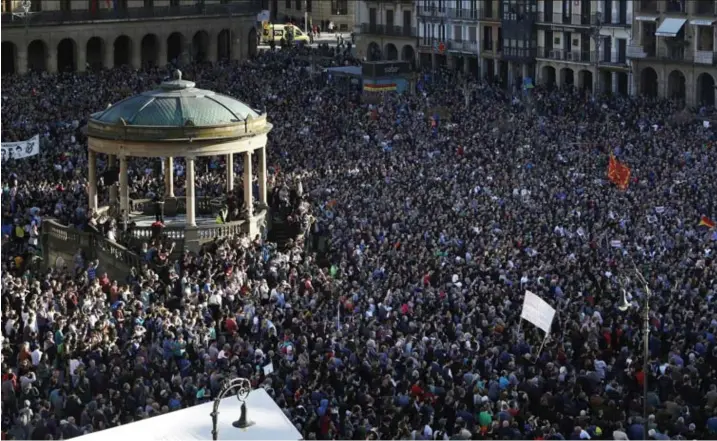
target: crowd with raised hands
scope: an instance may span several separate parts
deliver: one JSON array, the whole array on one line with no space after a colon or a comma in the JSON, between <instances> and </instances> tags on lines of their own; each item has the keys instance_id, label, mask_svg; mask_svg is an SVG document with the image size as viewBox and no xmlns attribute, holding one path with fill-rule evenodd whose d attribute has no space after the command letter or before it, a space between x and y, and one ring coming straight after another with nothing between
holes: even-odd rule
<instances>
[{"instance_id":1,"label":"crowd with raised hands","mask_svg":"<svg viewBox=\"0 0 717 441\"><path fill-rule=\"evenodd\" d=\"M152 260L172 255L169 249L146 251L147 262L120 280L111 280L100 263L78 254L64 269L31 265L25 253L36 248L43 217L82 228L87 227L86 142L81 129L90 114L135 93L151 88L170 74L165 68L136 71L120 69L80 74L36 74L2 79L3 142L41 136L40 155L2 162L3 255L2 268L2 430L6 439L64 439L151 417L211 400L226 377L241 376L267 391L307 439L692 439L717 437L716 263L717 149L714 130L697 117L714 109L681 109L668 101L638 97L594 96L573 89L508 92L498 85L444 71L422 73L414 94L384 95L378 104L365 104L356 90L336 86L333 79L306 70L307 61L280 50L244 62L193 65L183 72L200 87L228 94L266 111L274 126L268 145L273 211L295 219L314 240L281 248L266 238L230 237L158 267ZM536 294L558 310L548 335L519 318L526 289ZM157 163L130 160L134 198L158 192L163 179ZM209 159L197 183L197 194L221 194L226 176L218 159ZM607 175L613 160L630 169L629 179L617 186ZM649 295L648 370L643 370L644 306ZM175 191L182 195L182 160L176 160Z\"/></svg>"}]
</instances>

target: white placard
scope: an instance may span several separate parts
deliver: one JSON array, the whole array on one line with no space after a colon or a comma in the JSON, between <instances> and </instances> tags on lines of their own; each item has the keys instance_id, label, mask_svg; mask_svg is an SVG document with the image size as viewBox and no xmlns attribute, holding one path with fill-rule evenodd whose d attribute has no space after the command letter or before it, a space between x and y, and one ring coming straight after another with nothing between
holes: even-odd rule
<instances>
[{"instance_id":1,"label":"white placard","mask_svg":"<svg viewBox=\"0 0 717 441\"><path fill-rule=\"evenodd\" d=\"M36 135L29 140L14 142L3 142L1 145L1 160L4 162L10 159L22 159L39 154L40 143L39 142L39 135Z\"/></svg>"},{"instance_id":2,"label":"white placard","mask_svg":"<svg viewBox=\"0 0 717 441\"><path fill-rule=\"evenodd\" d=\"M264 366L263 367L263 372L266 377L274 372L273 364L271 361L268 365Z\"/></svg>"},{"instance_id":3,"label":"white placard","mask_svg":"<svg viewBox=\"0 0 717 441\"><path fill-rule=\"evenodd\" d=\"M523 306L521 314L521 318L533 324L540 329L547 333L550 333L553 319L555 315L556 310L538 296L530 291L526 290Z\"/></svg>"}]
</instances>

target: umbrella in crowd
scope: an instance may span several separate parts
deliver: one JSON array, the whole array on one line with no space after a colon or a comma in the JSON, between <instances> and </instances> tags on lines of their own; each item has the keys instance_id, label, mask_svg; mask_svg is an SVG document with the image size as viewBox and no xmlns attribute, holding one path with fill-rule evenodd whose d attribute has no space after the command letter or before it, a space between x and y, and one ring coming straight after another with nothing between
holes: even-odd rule
<instances>
[{"instance_id":1,"label":"umbrella in crowd","mask_svg":"<svg viewBox=\"0 0 717 441\"><path fill-rule=\"evenodd\" d=\"M717 291L717 150L714 131L695 116L715 109L680 109L675 103L650 97L590 96L574 89L550 90L538 85L529 91L529 105L492 81L458 79L450 70L427 74L417 94L387 95L377 104L363 104L358 91L306 72L306 62L288 50L264 53L251 61L191 65L184 75L202 86L266 109L274 127L268 143L272 209L296 224L297 237L284 248L267 239L238 236L216 241L197 253L172 253L172 244L160 236L137 249L145 262L122 279L112 280L100 263L78 251L71 261L39 265L36 256L44 218L86 231L99 230L111 240L123 241L116 219L100 220L87 210L87 143L81 129L90 114L131 94L149 89L168 76L169 69L116 69L80 74L2 76L2 142L40 138L40 154L2 162L2 430L6 439L65 439L151 417L211 400L227 377L242 376L268 391L306 439L699 439L717 437L717 315L714 304ZM132 198L154 198L164 185L159 160L130 159ZM196 194L216 197L224 193L225 164L215 157L201 162ZM526 290L545 301L556 313L546 332L520 319ZM648 360L643 360L643 313L649 287ZM175 192L183 195L183 162L176 159ZM334 63L353 62L338 54ZM633 306L618 309L622 299Z\"/></svg>"}]
</instances>

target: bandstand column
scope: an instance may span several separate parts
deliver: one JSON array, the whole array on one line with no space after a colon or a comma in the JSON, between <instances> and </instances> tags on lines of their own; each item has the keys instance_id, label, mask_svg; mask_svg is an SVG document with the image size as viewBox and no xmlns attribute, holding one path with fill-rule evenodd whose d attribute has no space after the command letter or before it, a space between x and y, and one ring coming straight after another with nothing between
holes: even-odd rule
<instances>
[{"instance_id":1,"label":"bandstand column","mask_svg":"<svg viewBox=\"0 0 717 441\"><path fill-rule=\"evenodd\" d=\"M252 152L246 151L248 152L244 152L243 161L243 170L244 200L247 218L249 221L253 215L252 174L253 176L252 167Z\"/></svg>"},{"instance_id":2,"label":"bandstand column","mask_svg":"<svg viewBox=\"0 0 717 441\"><path fill-rule=\"evenodd\" d=\"M187 225L189 227L196 227L195 202L195 157L186 157L186 203Z\"/></svg>"},{"instance_id":3,"label":"bandstand column","mask_svg":"<svg viewBox=\"0 0 717 441\"><path fill-rule=\"evenodd\" d=\"M165 160L164 168L165 190L165 198L174 198L174 189L173 185L174 179L174 175L173 158L168 156Z\"/></svg>"},{"instance_id":4,"label":"bandstand column","mask_svg":"<svg viewBox=\"0 0 717 441\"><path fill-rule=\"evenodd\" d=\"M123 155L124 156L120 156L120 169L119 173L120 189L120 208L123 214L123 219L128 219L129 215L129 199L128 176L128 161L127 157Z\"/></svg>"},{"instance_id":5,"label":"bandstand column","mask_svg":"<svg viewBox=\"0 0 717 441\"><path fill-rule=\"evenodd\" d=\"M98 209L97 184L97 153L92 150L88 150L88 178L89 184L88 188L89 208L95 211Z\"/></svg>"},{"instance_id":6,"label":"bandstand column","mask_svg":"<svg viewBox=\"0 0 717 441\"><path fill-rule=\"evenodd\" d=\"M109 187L109 194L110 206L116 206L118 198L118 190L117 183L116 181L111 185ZM116 170L117 164L117 159L116 155L108 155L107 166L105 167L109 170Z\"/></svg>"},{"instance_id":7,"label":"bandstand column","mask_svg":"<svg viewBox=\"0 0 717 441\"><path fill-rule=\"evenodd\" d=\"M263 147L258 150L258 169L259 191L259 200L264 206L268 206L267 199L267 182L266 149L267 148Z\"/></svg>"},{"instance_id":8,"label":"bandstand column","mask_svg":"<svg viewBox=\"0 0 717 441\"><path fill-rule=\"evenodd\" d=\"M226 185L226 189L227 193L231 193L234 189L234 167L233 154L226 154L226 181L227 179Z\"/></svg>"}]
</instances>

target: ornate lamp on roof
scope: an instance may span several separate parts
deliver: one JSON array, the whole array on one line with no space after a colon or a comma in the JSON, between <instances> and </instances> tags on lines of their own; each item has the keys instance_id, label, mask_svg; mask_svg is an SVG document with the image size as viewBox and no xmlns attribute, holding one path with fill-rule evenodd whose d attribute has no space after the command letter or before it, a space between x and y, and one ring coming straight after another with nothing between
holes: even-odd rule
<instances>
[{"instance_id":1,"label":"ornate lamp on roof","mask_svg":"<svg viewBox=\"0 0 717 441\"><path fill-rule=\"evenodd\" d=\"M31 0L23 0L21 4L21 6L24 12L23 13L23 17L25 22L25 26L26 32L27 34L29 31L30 11L32 4Z\"/></svg>"},{"instance_id":2,"label":"ornate lamp on roof","mask_svg":"<svg viewBox=\"0 0 717 441\"><path fill-rule=\"evenodd\" d=\"M250 381L245 378L233 378L225 382L219 392L216 396L213 403L213 410L210 415L212 418L212 440L218 440L218 427L219 405L222 399L236 390L236 397L241 403L241 413L239 419L231 424L235 427L242 429L252 426L255 423L249 419L246 401L252 389Z\"/></svg>"}]
</instances>

